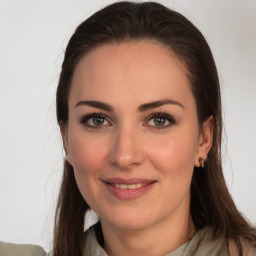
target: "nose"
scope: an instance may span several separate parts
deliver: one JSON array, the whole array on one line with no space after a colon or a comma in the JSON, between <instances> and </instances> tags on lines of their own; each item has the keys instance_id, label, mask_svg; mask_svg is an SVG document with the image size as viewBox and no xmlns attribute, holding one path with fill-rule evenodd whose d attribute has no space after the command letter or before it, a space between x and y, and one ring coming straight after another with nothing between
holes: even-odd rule
<instances>
[{"instance_id":1,"label":"nose","mask_svg":"<svg viewBox=\"0 0 256 256\"><path fill-rule=\"evenodd\" d=\"M122 170L128 170L135 167L141 165L145 158L145 154L143 149L143 145L141 137L140 132L135 129L129 128L130 127L126 127L122 129L121 128L116 131L114 135L114 139L112 141L112 145L110 155L110 159L111 163L117 166Z\"/></svg>"}]
</instances>

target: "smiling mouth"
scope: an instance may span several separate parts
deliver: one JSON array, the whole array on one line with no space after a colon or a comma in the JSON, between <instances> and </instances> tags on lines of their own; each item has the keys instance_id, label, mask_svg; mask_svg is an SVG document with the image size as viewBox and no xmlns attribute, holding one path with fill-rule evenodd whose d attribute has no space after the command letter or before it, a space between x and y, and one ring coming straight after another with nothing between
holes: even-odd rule
<instances>
[{"instance_id":1,"label":"smiling mouth","mask_svg":"<svg viewBox=\"0 0 256 256\"><path fill-rule=\"evenodd\" d=\"M139 178L133 178L125 179L117 177L111 177L113 178L109 178L101 180L105 185L110 194L119 199L124 200L130 200L135 199L143 195L152 189L157 182L158 181L154 180Z\"/></svg>"},{"instance_id":2,"label":"smiling mouth","mask_svg":"<svg viewBox=\"0 0 256 256\"><path fill-rule=\"evenodd\" d=\"M140 197L141 196L145 194L153 188L155 183L157 183L157 181L148 180L140 179L131 179L127 180L116 178L118 179L110 179L102 181L105 183L105 184L108 191L115 197L122 200L132 200Z\"/></svg>"},{"instance_id":3,"label":"smiling mouth","mask_svg":"<svg viewBox=\"0 0 256 256\"><path fill-rule=\"evenodd\" d=\"M107 183L114 187L119 189L126 190L126 189L133 190L141 188L146 186L151 183L143 183L127 184L123 184L111 183Z\"/></svg>"}]
</instances>

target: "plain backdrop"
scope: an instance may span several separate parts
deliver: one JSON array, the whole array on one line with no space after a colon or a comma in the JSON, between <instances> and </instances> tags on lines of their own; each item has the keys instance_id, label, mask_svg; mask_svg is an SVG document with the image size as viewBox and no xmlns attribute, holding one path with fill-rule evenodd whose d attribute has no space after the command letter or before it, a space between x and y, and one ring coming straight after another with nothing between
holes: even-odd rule
<instances>
[{"instance_id":1,"label":"plain backdrop","mask_svg":"<svg viewBox=\"0 0 256 256\"><path fill-rule=\"evenodd\" d=\"M47 250L51 247L53 220L53 214L62 171L63 152L59 131L55 119L55 92L65 47L76 26L95 11L114 1L57 0L53 1L15 0L0 0L0 165L0 240L17 243L32 243L41 245ZM200 29L209 43L216 61L221 81L225 130L223 152L223 159L224 171L229 188L238 207L252 223L256 226L256 169L255 165L256 153L256 29L256 1L242 0L174 0L172 1L158 1L182 13Z\"/></svg>"}]
</instances>

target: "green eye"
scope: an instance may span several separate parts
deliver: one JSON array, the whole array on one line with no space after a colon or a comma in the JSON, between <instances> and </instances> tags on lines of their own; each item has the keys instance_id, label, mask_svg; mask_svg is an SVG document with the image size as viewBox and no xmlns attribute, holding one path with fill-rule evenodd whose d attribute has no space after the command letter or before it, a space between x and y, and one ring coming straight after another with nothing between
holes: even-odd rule
<instances>
[{"instance_id":1,"label":"green eye","mask_svg":"<svg viewBox=\"0 0 256 256\"><path fill-rule=\"evenodd\" d=\"M104 124L105 119L100 117L94 117L93 119L92 117L93 124L96 126L100 126Z\"/></svg>"},{"instance_id":2,"label":"green eye","mask_svg":"<svg viewBox=\"0 0 256 256\"><path fill-rule=\"evenodd\" d=\"M161 117L155 117L154 120L154 124L157 126L164 126L166 123L166 119Z\"/></svg>"},{"instance_id":3,"label":"green eye","mask_svg":"<svg viewBox=\"0 0 256 256\"><path fill-rule=\"evenodd\" d=\"M169 114L165 113L153 113L149 118L146 124L151 127L158 129L162 129L167 128L175 124L176 124L176 122L174 118Z\"/></svg>"},{"instance_id":4,"label":"green eye","mask_svg":"<svg viewBox=\"0 0 256 256\"><path fill-rule=\"evenodd\" d=\"M106 126L110 126L110 123L104 115L100 113L94 113L86 115L81 118L80 123L85 126L91 128L102 128Z\"/></svg>"}]
</instances>

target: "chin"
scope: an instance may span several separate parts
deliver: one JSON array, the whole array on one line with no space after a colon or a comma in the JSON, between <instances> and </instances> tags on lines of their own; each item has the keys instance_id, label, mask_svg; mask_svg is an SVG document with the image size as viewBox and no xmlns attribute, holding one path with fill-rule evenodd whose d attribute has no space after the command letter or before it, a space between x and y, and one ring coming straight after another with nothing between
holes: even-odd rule
<instances>
[{"instance_id":1,"label":"chin","mask_svg":"<svg viewBox=\"0 0 256 256\"><path fill-rule=\"evenodd\" d=\"M147 215L141 213L129 212L131 213L125 212L127 213L113 213L113 215L107 220L106 221L112 226L118 229L130 231L142 230L150 226L153 222L151 214L149 215L151 216L145 216Z\"/></svg>"}]
</instances>

